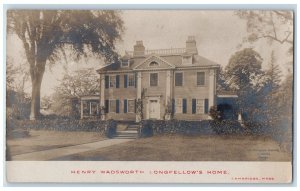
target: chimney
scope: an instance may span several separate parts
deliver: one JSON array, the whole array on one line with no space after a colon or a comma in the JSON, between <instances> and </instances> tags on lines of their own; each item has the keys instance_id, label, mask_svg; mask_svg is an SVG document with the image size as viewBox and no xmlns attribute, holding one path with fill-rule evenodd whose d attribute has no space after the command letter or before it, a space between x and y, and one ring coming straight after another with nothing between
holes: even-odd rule
<instances>
[{"instance_id":1,"label":"chimney","mask_svg":"<svg viewBox=\"0 0 300 191\"><path fill-rule=\"evenodd\" d=\"M136 57L140 57L145 55L145 48L143 44L143 41L136 41L136 45L134 45L134 49L133 56Z\"/></svg>"},{"instance_id":2,"label":"chimney","mask_svg":"<svg viewBox=\"0 0 300 191\"><path fill-rule=\"evenodd\" d=\"M196 54L197 56L198 52L196 43L195 36L188 36L188 38L186 42L186 52L192 54Z\"/></svg>"}]
</instances>

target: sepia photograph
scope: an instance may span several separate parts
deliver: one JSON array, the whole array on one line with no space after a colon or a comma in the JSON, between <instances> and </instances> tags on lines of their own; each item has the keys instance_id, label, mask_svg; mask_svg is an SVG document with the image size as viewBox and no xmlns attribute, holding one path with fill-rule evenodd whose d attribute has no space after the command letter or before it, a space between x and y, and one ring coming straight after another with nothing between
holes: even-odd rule
<instances>
[{"instance_id":1,"label":"sepia photograph","mask_svg":"<svg viewBox=\"0 0 300 191\"><path fill-rule=\"evenodd\" d=\"M7 9L6 16L6 147L7 175L10 182L57 181L56 177L69 176L66 181L78 182L82 181L101 182L130 182L185 182L278 183L290 183L292 179L293 139L294 31L294 13L292 9L257 10L251 9L231 10L99 10ZM30 174L31 169L36 167L51 169L51 175ZM17 172L21 169L31 175L21 177ZM129 178L126 174L143 177L136 180ZM159 165L151 169L151 164ZM275 173L274 169L283 169Z\"/></svg>"}]
</instances>

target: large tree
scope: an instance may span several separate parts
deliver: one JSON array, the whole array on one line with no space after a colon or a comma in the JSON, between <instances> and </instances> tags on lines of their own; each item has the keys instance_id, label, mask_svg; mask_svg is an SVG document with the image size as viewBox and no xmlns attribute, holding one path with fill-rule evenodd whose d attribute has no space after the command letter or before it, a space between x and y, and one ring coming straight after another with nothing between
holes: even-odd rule
<instances>
[{"instance_id":1,"label":"large tree","mask_svg":"<svg viewBox=\"0 0 300 191\"><path fill-rule=\"evenodd\" d=\"M93 68L88 68L90 69L83 69L75 71L71 73L66 73L60 81L60 84L55 88L55 92L52 96L52 101L53 103L51 107L52 110L61 115L68 115L71 107L71 100L73 100L73 98L80 99L80 97L88 95L94 95L99 94L100 88L99 76Z\"/></svg>"},{"instance_id":2,"label":"large tree","mask_svg":"<svg viewBox=\"0 0 300 191\"><path fill-rule=\"evenodd\" d=\"M35 120L40 114L40 95L41 85L47 62L48 63L52 64L60 58L60 52L67 47L72 49L77 57L85 55L89 51L95 54L103 57L108 61L116 61L118 58L115 48L115 42L121 38L121 34L123 30L123 22L120 17L118 12L112 11L101 11L77 10L73 11L69 10L9 10L7 14L8 18L8 31L16 34L22 41L28 63L30 67L30 74L32 86L31 101L31 108L30 119Z\"/></svg>"},{"instance_id":3,"label":"large tree","mask_svg":"<svg viewBox=\"0 0 300 191\"><path fill-rule=\"evenodd\" d=\"M261 39L267 39L270 43L275 42L281 44L289 44L292 51L293 41L293 11L282 11L276 10L272 11L264 10L243 10L235 12L239 17L247 21L247 28L248 36L245 40L250 41L248 42L253 42L257 41Z\"/></svg>"},{"instance_id":4,"label":"large tree","mask_svg":"<svg viewBox=\"0 0 300 191\"><path fill-rule=\"evenodd\" d=\"M255 112L256 106L259 102L257 94L263 84L264 79L263 71L261 70L262 64L262 59L259 53L250 48L247 48L237 52L233 55L231 57L228 64L225 69L226 82L232 90L238 93L238 101L239 107L241 111L244 115L244 119L248 118L249 119L254 115L251 115Z\"/></svg>"}]
</instances>

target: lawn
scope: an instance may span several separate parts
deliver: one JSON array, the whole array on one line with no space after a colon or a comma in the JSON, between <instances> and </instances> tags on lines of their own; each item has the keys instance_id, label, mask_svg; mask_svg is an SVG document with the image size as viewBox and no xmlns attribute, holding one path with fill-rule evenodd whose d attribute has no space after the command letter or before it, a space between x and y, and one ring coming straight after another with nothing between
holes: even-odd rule
<instances>
[{"instance_id":1,"label":"lawn","mask_svg":"<svg viewBox=\"0 0 300 191\"><path fill-rule=\"evenodd\" d=\"M45 150L54 148L58 148L86 143L94 142L106 139L105 137L97 132L70 131L62 131L40 130L30 130L26 131L21 129L14 129L14 136L7 136L7 145L9 148L9 152L11 156L15 155Z\"/></svg>"},{"instance_id":2,"label":"lawn","mask_svg":"<svg viewBox=\"0 0 300 191\"><path fill-rule=\"evenodd\" d=\"M161 135L148 138L137 139L137 140L88 152L84 152L69 156L55 159L53 160L88 160L101 161L105 160L110 161L291 161L291 153L282 151L277 143L269 138L262 137L242 136L195 136L173 135Z\"/></svg>"}]
</instances>

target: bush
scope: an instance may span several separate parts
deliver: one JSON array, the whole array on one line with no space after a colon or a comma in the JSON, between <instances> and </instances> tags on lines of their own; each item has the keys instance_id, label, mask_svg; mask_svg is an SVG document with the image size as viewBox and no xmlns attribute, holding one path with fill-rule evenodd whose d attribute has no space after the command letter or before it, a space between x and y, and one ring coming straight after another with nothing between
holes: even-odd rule
<instances>
[{"instance_id":1,"label":"bush","mask_svg":"<svg viewBox=\"0 0 300 191\"><path fill-rule=\"evenodd\" d=\"M149 137L153 136L153 121L149 120L143 120L143 122L142 120L138 129L138 136L142 138L145 137Z\"/></svg>"},{"instance_id":2,"label":"bush","mask_svg":"<svg viewBox=\"0 0 300 191\"><path fill-rule=\"evenodd\" d=\"M205 120L203 121L193 121L175 120L171 120L167 121L163 120L145 120L141 122L139 130L139 137L147 137L152 136L158 134L190 134L188 135L195 134L211 134L212 131L209 127L209 122Z\"/></svg>"},{"instance_id":3,"label":"bush","mask_svg":"<svg viewBox=\"0 0 300 191\"><path fill-rule=\"evenodd\" d=\"M213 131L217 134L222 135L239 134L245 134L246 132L245 130L238 121L234 120L220 120L222 121L216 120L214 120L210 122L210 125Z\"/></svg>"},{"instance_id":4,"label":"bush","mask_svg":"<svg viewBox=\"0 0 300 191\"><path fill-rule=\"evenodd\" d=\"M8 131L19 128L24 129L46 130L67 131L75 131L102 132L104 131L107 124L107 121L95 120L75 120L70 118L64 117L56 117L52 116L50 117L46 117L39 120L32 121L30 120L23 120L11 119L7 121L7 129Z\"/></svg>"},{"instance_id":5,"label":"bush","mask_svg":"<svg viewBox=\"0 0 300 191\"><path fill-rule=\"evenodd\" d=\"M116 121L112 120L107 120L106 123L104 133L105 131L105 136L109 138L112 138L116 135L117 125Z\"/></svg>"}]
</instances>

